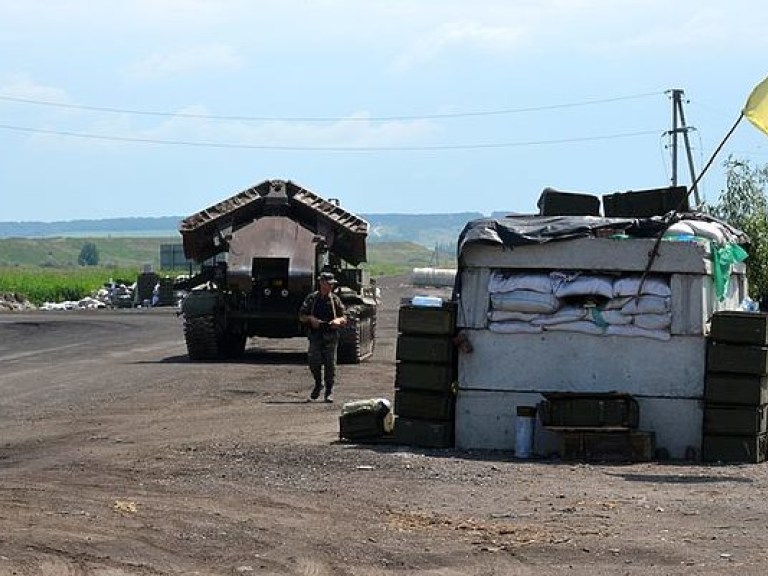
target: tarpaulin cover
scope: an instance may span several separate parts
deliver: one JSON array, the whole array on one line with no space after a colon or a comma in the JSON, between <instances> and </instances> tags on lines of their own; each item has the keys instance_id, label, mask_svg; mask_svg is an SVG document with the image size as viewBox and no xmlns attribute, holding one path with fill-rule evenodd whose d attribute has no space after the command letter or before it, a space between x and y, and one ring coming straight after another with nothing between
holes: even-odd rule
<instances>
[{"instance_id":1,"label":"tarpaulin cover","mask_svg":"<svg viewBox=\"0 0 768 576\"><path fill-rule=\"evenodd\" d=\"M591 237L608 234L624 234L633 238L654 238L662 235L671 224L683 219L716 222L723 225L738 243L749 242L748 237L738 230L708 215L701 213L676 213L672 216L655 217L639 219L635 218L609 218L594 216L561 216L513 215L497 219L487 218L473 220L466 224L459 237L457 251L459 258L465 246L474 243L481 243L501 245L512 248L518 246Z\"/></svg>"}]
</instances>

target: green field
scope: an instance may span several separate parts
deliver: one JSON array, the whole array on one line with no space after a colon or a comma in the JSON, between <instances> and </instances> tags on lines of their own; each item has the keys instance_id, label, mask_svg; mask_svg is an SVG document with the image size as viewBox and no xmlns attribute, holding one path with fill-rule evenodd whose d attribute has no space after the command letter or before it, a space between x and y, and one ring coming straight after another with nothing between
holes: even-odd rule
<instances>
[{"instance_id":1,"label":"green field","mask_svg":"<svg viewBox=\"0 0 768 576\"><path fill-rule=\"evenodd\" d=\"M71 238L58 237L33 239L23 238L0 239L0 293L14 293L22 295L37 305L47 301L76 300L92 294L111 279L131 283L137 279L138 275L148 264L161 275L174 275L188 270L168 271L160 270L160 245L179 241L175 238L113 237L97 238ZM408 273L414 268L438 264L444 267L456 266L452 254L440 253L436 259L434 252L420 245L407 242L392 243L372 243L368 245L368 262L365 266L373 277ZM99 254L99 266L79 266L76 261L85 242L94 243Z\"/></svg>"}]
</instances>

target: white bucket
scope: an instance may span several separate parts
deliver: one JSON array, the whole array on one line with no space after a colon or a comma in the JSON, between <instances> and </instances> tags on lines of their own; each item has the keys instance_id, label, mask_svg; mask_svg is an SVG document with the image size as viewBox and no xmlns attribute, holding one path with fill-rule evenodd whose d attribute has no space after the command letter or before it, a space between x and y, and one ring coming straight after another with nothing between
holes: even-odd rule
<instances>
[{"instance_id":1,"label":"white bucket","mask_svg":"<svg viewBox=\"0 0 768 576\"><path fill-rule=\"evenodd\" d=\"M536 408L531 406L518 406L516 410L515 449L515 458L527 459L532 455L533 449Z\"/></svg>"}]
</instances>

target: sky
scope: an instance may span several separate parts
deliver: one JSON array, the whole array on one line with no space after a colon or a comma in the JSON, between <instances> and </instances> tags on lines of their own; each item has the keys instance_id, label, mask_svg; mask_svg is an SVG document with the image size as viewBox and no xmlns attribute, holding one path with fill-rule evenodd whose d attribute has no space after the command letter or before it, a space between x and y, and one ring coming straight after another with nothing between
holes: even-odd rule
<instances>
[{"instance_id":1,"label":"sky","mask_svg":"<svg viewBox=\"0 0 768 576\"><path fill-rule=\"evenodd\" d=\"M0 0L0 221L41 221L190 215L270 178L288 179L356 213L380 213L533 212L544 187L599 195L667 186L672 183L673 90L680 90L696 177L734 125L751 90L768 75L768 35L763 32L768 11L763 0L381 0ZM700 199L714 203L725 185L723 163L729 155L760 167L768 163L768 138L745 120L740 122L700 181ZM677 184L692 183L682 134L678 137Z\"/></svg>"}]
</instances>

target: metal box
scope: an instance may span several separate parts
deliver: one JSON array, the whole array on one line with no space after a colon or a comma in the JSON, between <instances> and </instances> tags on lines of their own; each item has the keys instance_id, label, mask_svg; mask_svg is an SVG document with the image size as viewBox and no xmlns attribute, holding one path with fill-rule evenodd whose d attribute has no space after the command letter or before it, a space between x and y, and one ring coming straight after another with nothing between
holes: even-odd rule
<instances>
[{"instance_id":1,"label":"metal box","mask_svg":"<svg viewBox=\"0 0 768 576\"><path fill-rule=\"evenodd\" d=\"M426 448L452 448L454 445L454 425L453 421L440 422L412 419L397 416L395 419L394 430L395 443Z\"/></svg>"},{"instance_id":2,"label":"metal box","mask_svg":"<svg viewBox=\"0 0 768 576\"><path fill-rule=\"evenodd\" d=\"M768 346L768 313L732 311L720 311L713 314L711 324L710 337L718 342L753 345L758 346Z\"/></svg>"},{"instance_id":3,"label":"metal box","mask_svg":"<svg viewBox=\"0 0 768 576\"><path fill-rule=\"evenodd\" d=\"M706 462L751 463L759 463L765 461L768 448L768 433L755 436L716 436L704 434L702 441L702 460Z\"/></svg>"},{"instance_id":4,"label":"metal box","mask_svg":"<svg viewBox=\"0 0 768 576\"><path fill-rule=\"evenodd\" d=\"M626 192L602 195L604 217L627 217L642 218L663 215L670 211L675 210L683 212L688 211L689 207L687 189L683 186Z\"/></svg>"},{"instance_id":5,"label":"metal box","mask_svg":"<svg viewBox=\"0 0 768 576\"><path fill-rule=\"evenodd\" d=\"M400 334L397 340L396 353L396 360L431 363L451 363L454 358L454 346L451 337Z\"/></svg>"},{"instance_id":6,"label":"metal box","mask_svg":"<svg viewBox=\"0 0 768 576\"><path fill-rule=\"evenodd\" d=\"M706 376L705 385L705 399L706 403L758 406L768 403L768 376L759 375L708 372Z\"/></svg>"},{"instance_id":7,"label":"metal box","mask_svg":"<svg viewBox=\"0 0 768 576\"><path fill-rule=\"evenodd\" d=\"M398 313L398 329L401 334L411 334L453 335L455 331L455 307L453 303L446 303L441 307L401 306Z\"/></svg>"},{"instance_id":8,"label":"metal box","mask_svg":"<svg viewBox=\"0 0 768 576\"><path fill-rule=\"evenodd\" d=\"M706 405L704 412L704 433L712 435L747 436L762 434L768 432L768 405L764 405L755 407L726 405Z\"/></svg>"},{"instance_id":9,"label":"metal box","mask_svg":"<svg viewBox=\"0 0 768 576\"><path fill-rule=\"evenodd\" d=\"M455 411L455 396L451 394L440 394L418 391L412 391L399 389L395 391L394 406L394 411L397 416L415 419L445 421L454 419Z\"/></svg>"},{"instance_id":10,"label":"metal box","mask_svg":"<svg viewBox=\"0 0 768 576\"><path fill-rule=\"evenodd\" d=\"M560 432L560 457L564 460L578 460L592 462L644 462L651 461L655 455L655 433L650 431L628 430L624 431L600 432L584 432L574 431Z\"/></svg>"},{"instance_id":11,"label":"metal box","mask_svg":"<svg viewBox=\"0 0 768 576\"><path fill-rule=\"evenodd\" d=\"M764 375L768 374L768 347L730 344L722 343L709 339L707 349L707 370L714 372L728 372L746 374Z\"/></svg>"},{"instance_id":12,"label":"metal box","mask_svg":"<svg viewBox=\"0 0 768 576\"><path fill-rule=\"evenodd\" d=\"M545 216L600 216L600 198L597 196L581 193L558 191L551 188L545 188L542 192L538 200L537 205L539 209L539 214Z\"/></svg>"},{"instance_id":13,"label":"metal box","mask_svg":"<svg viewBox=\"0 0 768 576\"><path fill-rule=\"evenodd\" d=\"M453 365L447 364L436 364L407 362L403 361L396 364L395 387L400 389L429 391L439 393L449 393L456 379L456 371Z\"/></svg>"},{"instance_id":14,"label":"metal box","mask_svg":"<svg viewBox=\"0 0 768 576\"><path fill-rule=\"evenodd\" d=\"M639 420L639 407L637 402L630 394L606 393L549 392L543 394L546 400L540 403L538 408L542 426L554 428L603 428L607 427L616 428L637 428Z\"/></svg>"}]
</instances>

